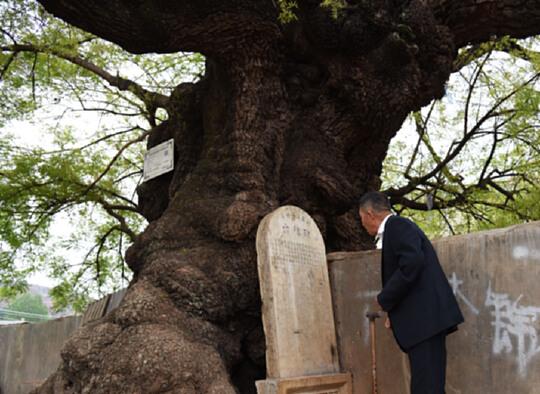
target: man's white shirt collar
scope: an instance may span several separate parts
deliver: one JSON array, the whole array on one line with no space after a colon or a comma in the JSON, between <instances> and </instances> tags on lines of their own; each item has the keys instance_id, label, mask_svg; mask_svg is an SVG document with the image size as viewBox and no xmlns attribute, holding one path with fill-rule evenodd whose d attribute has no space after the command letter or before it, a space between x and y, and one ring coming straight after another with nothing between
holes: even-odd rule
<instances>
[{"instance_id":1,"label":"man's white shirt collar","mask_svg":"<svg viewBox=\"0 0 540 394\"><path fill-rule=\"evenodd\" d=\"M375 238L376 246L377 249L382 249L383 243L383 235L385 226L387 221L389 217L393 216L393 213L389 213L383 220L380 224Z\"/></svg>"}]
</instances>

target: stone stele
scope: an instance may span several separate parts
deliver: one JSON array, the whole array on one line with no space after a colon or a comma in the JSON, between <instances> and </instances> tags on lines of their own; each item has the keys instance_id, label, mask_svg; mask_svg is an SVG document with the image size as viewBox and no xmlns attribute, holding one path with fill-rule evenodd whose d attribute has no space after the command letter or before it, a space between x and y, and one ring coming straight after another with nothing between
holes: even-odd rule
<instances>
[{"instance_id":1,"label":"stone stele","mask_svg":"<svg viewBox=\"0 0 540 394\"><path fill-rule=\"evenodd\" d=\"M257 234L258 267L262 300L262 312L266 343L267 380L256 382L259 394L307 393L329 394L348 393L350 389L349 374L339 374L339 361L337 352L335 328L324 241L316 224L306 212L294 206L284 206L267 215L260 224Z\"/></svg>"},{"instance_id":2,"label":"stone stele","mask_svg":"<svg viewBox=\"0 0 540 394\"><path fill-rule=\"evenodd\" d=\"M315 376L310 376L297 378L277 379L270 379L256 382L258 394L352 394L351 376L348 374L338 374Z\"/></svg>"}]
</instances>

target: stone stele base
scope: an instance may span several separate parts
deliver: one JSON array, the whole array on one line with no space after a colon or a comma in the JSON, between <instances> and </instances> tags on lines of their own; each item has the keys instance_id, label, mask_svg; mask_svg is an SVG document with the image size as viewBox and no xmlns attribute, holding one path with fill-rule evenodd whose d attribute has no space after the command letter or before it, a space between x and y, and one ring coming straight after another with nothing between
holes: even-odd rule
<instances>
[{"instance_id":1,"label":"stone stele base","mask_svg":"<svg viewBox=\"0 0 540 394\"><path fill-rule=\"evenodd\" d=\"M281 378L261 380L256 382L257 394L352 394L352 386L351 375L348 373L341 374L335 374L308 376L293 378Z\"/></svg>"}]
</instances>

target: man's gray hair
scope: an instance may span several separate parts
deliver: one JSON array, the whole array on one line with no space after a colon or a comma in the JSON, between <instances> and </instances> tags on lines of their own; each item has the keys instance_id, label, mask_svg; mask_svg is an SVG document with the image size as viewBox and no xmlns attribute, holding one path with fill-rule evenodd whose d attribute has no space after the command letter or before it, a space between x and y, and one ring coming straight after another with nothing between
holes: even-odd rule
<instances>
[{"instance_id":1,"label":"man's gray hair","mask_svg":"<svg viewBox=\"0 0 540 394\"><path fill-rule=\"evenodd\" d=\"M366 209L370 208L377 212L387 211L391 211L391 206L388 197L384 193L373 191L364 194L359 201L359 209Z\"/></svg>"}]
</instances>

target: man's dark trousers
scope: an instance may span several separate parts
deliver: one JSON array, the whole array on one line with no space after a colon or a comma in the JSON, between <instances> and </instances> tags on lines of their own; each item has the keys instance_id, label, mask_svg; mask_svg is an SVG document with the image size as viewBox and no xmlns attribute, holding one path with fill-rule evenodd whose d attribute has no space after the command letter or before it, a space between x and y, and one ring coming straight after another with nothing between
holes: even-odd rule
<instances>
[{"instance_id":1,"label":"man's dark trousers","mask_svg":"<svg viewBox=\"0 0 540 394\"><path fill-rule=\"evenodd\" d=\"M442 333L422 342L407 351L411 370L411 394L445 394L446 358L446 333Z\"/></svg>"}]
</instances>

